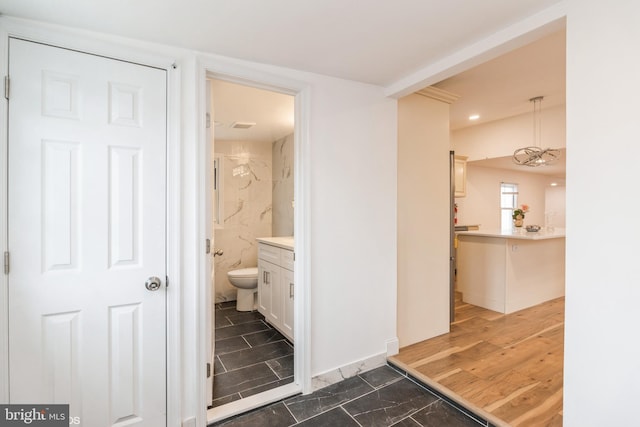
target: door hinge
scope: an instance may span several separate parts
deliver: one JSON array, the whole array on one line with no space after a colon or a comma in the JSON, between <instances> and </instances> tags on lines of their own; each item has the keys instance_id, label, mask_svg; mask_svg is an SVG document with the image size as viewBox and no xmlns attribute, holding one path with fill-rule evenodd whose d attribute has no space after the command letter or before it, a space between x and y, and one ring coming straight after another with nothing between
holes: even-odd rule
<instances>
[{"instance_id":1,"label":"door hinge","mask_svg":"<svg viewBox=\"0 0 640 427\"><path fill-rule=\"evenodd\" d=\"M207 363L206 369L207 373L207 378L211 377L211 363Z\"/></svg>"},{"instance_id":2,"label":"door hinge","mask_svg":"<svg viewBox=\"0 0 640 427\"><path fill-rule=\"evenodd\" d=\"M9 100L10 92L10 79L8 75L6 75L4 81L5 79L5 91L4 95L7 100Z\"/></svg>"},{"instance_id":3,"label":"door hinge","mask_svg":"<svg viewBox=\"0 0 640 427\"><path fill-rule=\"evenodd\" d=\"M5 274L9 274L10 268L10 256L8 251L5 251L4 254L4 272Z\"/></svg>"}]
</instances>

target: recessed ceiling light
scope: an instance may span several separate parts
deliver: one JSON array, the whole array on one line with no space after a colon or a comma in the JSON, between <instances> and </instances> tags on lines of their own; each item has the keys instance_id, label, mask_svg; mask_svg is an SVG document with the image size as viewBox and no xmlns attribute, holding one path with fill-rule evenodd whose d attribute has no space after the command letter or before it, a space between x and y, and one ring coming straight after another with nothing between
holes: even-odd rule
<instances>
[{"instance_id":1,"label":"recessed ceiling light","mask_svg":"<svg viewBox=\"0 0 640 427\"><path fill-rule=\"evenodd\" d=\"M473 120L477 120L481 117L477 114L475 114L470 116L469 115L469 120L475 121Z\"/></svg>"},{"instance_id":2,"label":"recessed ceiling light","mask_svg":"<svg viewBox=\"0 0 640 427\"><path fill-rule=\"evenodd\" d=\"M558 186L558 183L556 182L552 182L550 185L553 187Z\"/></svg>"}]
</instances>

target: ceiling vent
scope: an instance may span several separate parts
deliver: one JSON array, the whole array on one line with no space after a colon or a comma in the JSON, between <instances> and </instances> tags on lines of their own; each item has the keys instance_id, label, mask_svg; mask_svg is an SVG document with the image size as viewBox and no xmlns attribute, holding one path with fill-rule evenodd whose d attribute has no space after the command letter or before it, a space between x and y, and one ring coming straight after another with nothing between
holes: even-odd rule
<instances>
[{"instance_id":1,"label":"ceiling vent","mask_svg":"<svg viewBox=\"0 0 640 427\"><path fill-rule=\"evenodd\" d=\"M233 122L230 127L236 129L248 129L256 125L256 123L252 122Z\"/></svg>"}]
</instances>

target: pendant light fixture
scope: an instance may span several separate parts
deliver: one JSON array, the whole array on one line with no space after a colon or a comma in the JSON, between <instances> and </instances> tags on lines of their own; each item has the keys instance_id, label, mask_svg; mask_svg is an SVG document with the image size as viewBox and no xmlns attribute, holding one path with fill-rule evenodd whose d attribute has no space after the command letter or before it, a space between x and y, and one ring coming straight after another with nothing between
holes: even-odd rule
<instances>
[{"instance_id":1,"label":"pendant light fixture","mask_svg":"<svg viewBox=\"0 0 640 427\"><path fill-rule=\"evenodd\" d=\"M533 145L531 146L520 148L514 151L513 158L514 163L525 166L534 167L549 165L554 163L561 157L561 151L558 149L547 148L543 150L541 143L541 103L544 96L539 96L530 99L534 106L533 117Z\"/></svg>"}]
</instances>

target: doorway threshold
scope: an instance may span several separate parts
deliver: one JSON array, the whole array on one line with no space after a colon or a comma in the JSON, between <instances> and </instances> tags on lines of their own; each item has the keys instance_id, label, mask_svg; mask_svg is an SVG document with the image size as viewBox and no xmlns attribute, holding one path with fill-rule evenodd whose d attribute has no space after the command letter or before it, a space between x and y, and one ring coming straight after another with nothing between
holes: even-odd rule
<instances>
[{"instance_id":1,"label":"doorway threshold","mask_svg":"<svg viewBox=\"0 0 640 427\"><path fill-rule=\"evenodd\" d=\"M292 383L280 387L257 394L223 405L216 407L207 410L207 425L235 416L269 404L301 393L302 389L300 385L296 383Z\"/></svg>"},{"instance_id":2,"label":"doorway threshold","mask_svg":"<svg viewBox=\"0 0 640 427\"><path fill-rule=\"evenodd\" d=\"M510 427L510 424L500 419L469 401L415 369L392 356L388 358L388 363L400 372L404 372L408 377L421 384L463 412L465 412L477 419L487 422L487 425L498 427Z\"/></svg>"}]
</instances>

